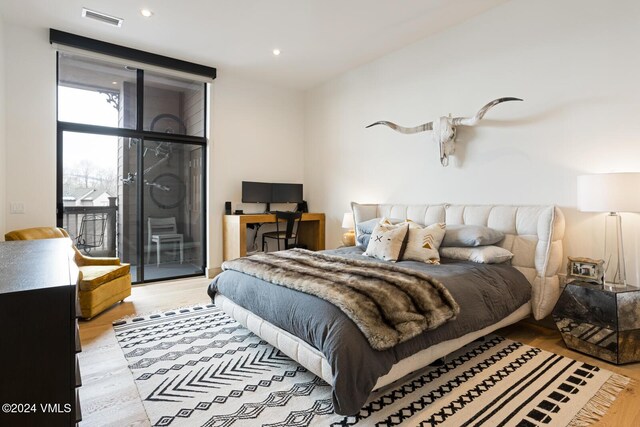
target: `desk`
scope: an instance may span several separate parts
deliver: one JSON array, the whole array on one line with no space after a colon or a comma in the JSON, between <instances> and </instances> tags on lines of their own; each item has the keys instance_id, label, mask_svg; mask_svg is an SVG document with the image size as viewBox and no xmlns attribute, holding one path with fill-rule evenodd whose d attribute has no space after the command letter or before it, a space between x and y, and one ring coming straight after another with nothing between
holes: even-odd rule
<instances>
[{"instance_id":1,"label":"desk","mask_svg":"<svg viewBox=\"0 0 640 427\"><path fill-rule=\"evenodd\" d=\"M228 260L246 256L246 240L247 224L266 223L276 223L275 214L244 214L242 215L224 215L223 220L223 260ZM298 237L298 243L306 245L309 250L325 250L325 213L304 213L299 224Z\"/></svg>"}]
</instances>

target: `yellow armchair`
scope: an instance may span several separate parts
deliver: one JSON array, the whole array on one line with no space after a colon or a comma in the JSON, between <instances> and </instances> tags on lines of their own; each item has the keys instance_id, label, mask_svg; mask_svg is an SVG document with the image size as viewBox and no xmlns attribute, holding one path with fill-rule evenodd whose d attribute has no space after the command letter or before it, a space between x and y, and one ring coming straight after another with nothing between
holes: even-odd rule
<instances>
[{"instance_id":1,"label":"yellow armchair","mask_svg":"<svg viewBox=\"0 0 640 427\"><path fill-rule=\"evenodd\" d=\"M81 317L89 319L100 313L118 301L122 301L131 294L131 278L129 264L121 263L119 258L89 257L82 254L73 246L75 253L74 259L80 273L78 280L78 294ZM9 241L20 240L29 240L55 238L69 238L69 234L63 228L49 227L37 227L12 231L5 234L5 240Z\"/></svg>"}]
</instances>

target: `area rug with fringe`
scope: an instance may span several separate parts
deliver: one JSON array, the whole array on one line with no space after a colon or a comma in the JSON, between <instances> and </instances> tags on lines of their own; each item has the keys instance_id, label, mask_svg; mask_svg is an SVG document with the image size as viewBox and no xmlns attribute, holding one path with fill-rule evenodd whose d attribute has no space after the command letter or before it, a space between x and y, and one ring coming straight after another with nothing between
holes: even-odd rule
<instances>
[{"instance_id":1,"label":"area rug with fringe","mask_svg":"<svg viewBox=\"0 0 640 427\"><path fill-rule=\"evenodd\" d=\"M330 386L212 305L187 308L114 322L115 334L128 363L150 422L155 426L404 426L579 426L592 424L601 417L630 380L606 370L494 335L473 343L448 356L443 364L426 368L407 380L395 383L373 395L357 415L344 417L333 412Z\"/></svg>"}]
</instances>

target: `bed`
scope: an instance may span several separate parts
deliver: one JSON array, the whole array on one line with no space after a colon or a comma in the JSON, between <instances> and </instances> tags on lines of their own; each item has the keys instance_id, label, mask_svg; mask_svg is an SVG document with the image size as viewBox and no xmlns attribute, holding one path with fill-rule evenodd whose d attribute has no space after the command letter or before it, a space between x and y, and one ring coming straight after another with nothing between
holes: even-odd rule
<instances>
[{"instance_id":1,"label":"bed","mask_svg":"<svg viewBox=\"0 0 640 427\"><path fill-rule=\"evenodd\" d=\"M460 306L460 313L455 319L386 350L374 350L353 322L340 309L318 297L269 283L256 277L230 270L225 271L216 277L209 288L209 294L216 304L246 327L321 378L332 386L334 409L338 414L349 415L357 413L372 392L412 373L474 340L500 328L531 316L539 320L550 313L559 295L559 280L557 274L562 262L562 241L564 230L564 217L556 206L452 205L364 205L354 204L355 224L381 217L407 219L426 225L436 223L481 225L502 231L506 237L498 244L515 254L510 263L492 265L443 259L441 265L430 265L413 261L400 261L397 265L426 273L443 283ZM362 256L362 249L351 247L324 252L329 255L378 263L384 262Z\"/></svg>"}]
</instances>

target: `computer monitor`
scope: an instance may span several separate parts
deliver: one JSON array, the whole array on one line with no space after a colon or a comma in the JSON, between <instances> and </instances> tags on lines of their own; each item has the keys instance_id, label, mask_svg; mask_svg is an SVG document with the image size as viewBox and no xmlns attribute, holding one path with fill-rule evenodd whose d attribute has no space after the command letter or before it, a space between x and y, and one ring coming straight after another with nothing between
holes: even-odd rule
<instances>
[{"instance_id":1,"label":"computer monitor","mask_svg":"<svg viewBox=\"0 0 640 427\"><path fill-rule=\"evenodd\" d=\"M242 203L270 203L272 200L272 184L270 183L254 182L242 181Z\"/></svg>"},{"instance_id":2,"label":"computer monitor","mask_svg":"<svg viewBox=\"0 0 640 427\"><path fill-rule=\"evenodd\" d=\"M272 186L272 192L271 203L301 203L303 200L303 184L275 183Z\"/></svg>"}]
</instances>

